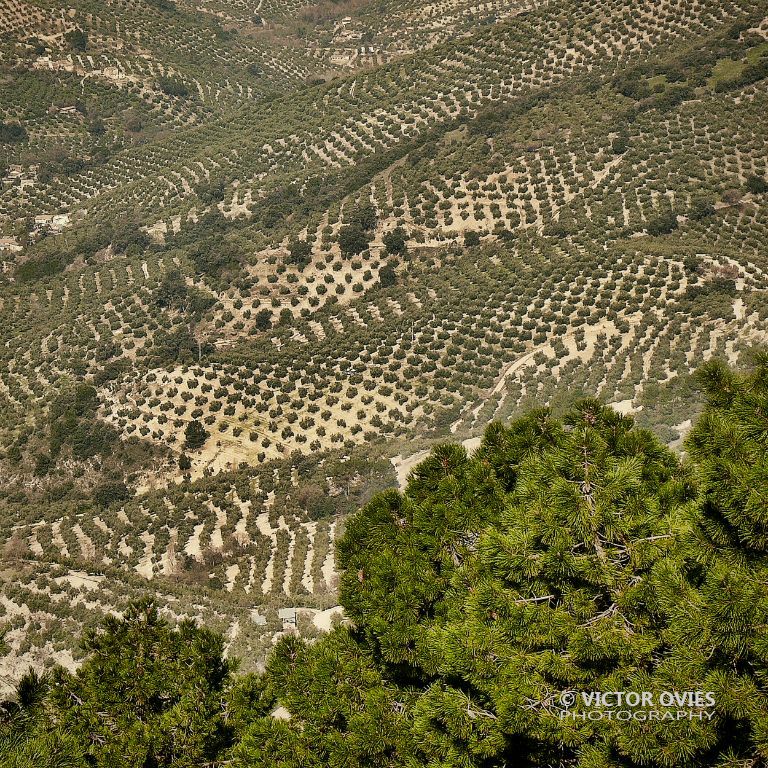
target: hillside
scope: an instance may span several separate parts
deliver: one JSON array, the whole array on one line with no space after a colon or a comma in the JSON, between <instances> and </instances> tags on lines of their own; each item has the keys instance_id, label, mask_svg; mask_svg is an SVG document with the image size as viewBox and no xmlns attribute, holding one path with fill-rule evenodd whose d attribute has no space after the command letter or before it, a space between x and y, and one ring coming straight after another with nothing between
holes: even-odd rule
<instances>
[{"instance_id":1,"label":"hillside","mask_svg":"<svg viewBox=\"0 0 768 768\"><path fill-rule=\"evenodd\" d=\"M768 66L768 2L666 0L662 2L495 2L384 0L317 3L223 0L0 1L0 526L1 613L13 652L0 671L8 688L29 664L74 663L78 628L149 590L156 591L169 618L194 617L223 632L232 653L257 669L274 640L296 623L307 637L327 628L339 608L334 548L350 515L437 443L449 439L475 446L486 424L547 404L559 415L583 395L597 396L677 448L701 409L694 369L716 356L736 365L768 339L766 235Z\"/></svg>"},{"instance_id":2,"label":"hillside","mask_svg":"<svg viewBox=\"0 0 768 768\"><path fill-rule=\"evenodd\" d=\"M74 674L60 668L23 677L12 700L0 702L0 751L8 768L114 766L321 768L327 766L410 768L485 768L515 764L569 768L700 768L760 766L768 755L768 707L766 634L768 518L764 494L768 355L762 353L745 375L716 360L704 365L695 377L704 392L703 410L685 443L690 457L684 462L651 432L593 399L582 400L558 418L546 407L488 427L474 452L454 442L437 446L413 470L404 491L385 490L351 516L337 547L344 622L310 641L291 632L277 642L263 671L242 675L223 635L194 621L170 622L160 614L159 600L139 599L81 634L86 660Z\"/></svg>"}]
</instances>

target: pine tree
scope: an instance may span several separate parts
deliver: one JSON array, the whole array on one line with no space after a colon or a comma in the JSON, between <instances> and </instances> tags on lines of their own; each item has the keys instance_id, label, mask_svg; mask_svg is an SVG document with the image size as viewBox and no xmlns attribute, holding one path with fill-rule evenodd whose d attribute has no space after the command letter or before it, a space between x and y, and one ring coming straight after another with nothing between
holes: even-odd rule
<instances>
[{"instance_id":1,"label":"pine tree","mask_svg":"<svg viewBox=\"0 0 768 768\"><path fill-rule=\"evenodd\" d=\"M336 629L320 642L312 645L290 635L279 643L270 659L266 674L272 694L287 713L288 720L272 716L258 718L249 726L234 752L236 768L260 768L267 765L282 768L312 768L331 765L373 768L406 768L412 747L408 724L401 715L413 695L384 680L371 654L361 646L347 628Z\"/></svg>"},{"instance_id":2,"label":"pine tree","mask_svg":"<svg viewBox=\"0 0 768 768\"><path fill-rule=\"evenodd\" d=\"M88 765L83 751L75 738L64 730L51 724L43 705L48 689L48 679L30 670L19 681L14 699L0 703L0 764L5 768L83 768ZM0 648L0 653L6 652L8 648Z\"/></svg>"},{"instance_id":3,"label":"pine tree","mask_svg":"<svg viewBox=\"0 0 768 768\"><path fill-rule=\"evenodd\" d=\"M54 743L56 734L66 733L68 746L64 765L133 768L157 767L196 768L211 761L230 743L231 731L225 721L223 705L232 670L230 663L223 658L223 638L186 620L174 628L161 618L153 600L146 599L129 605L123 618L108 616L99 628L86 632L83 644L89 655L76 674L57 667L46 681L48 689L43 705L44 709L20 754Z\"/></svg>"},{"instance_id":4,"label":"pine tree","mask_svg":"<svg viewBox=\"0 0 768 768\"><path fill-rule=\"evenodd\" d=\"M757 354L755 368L745 376L733 372L722 362L712 361L697 373L706 395L706 408L685 443L699 476L701 496L698 513L686 551L691 570L697 577L697 590L684 600L677 594L676 622L673 627L682 639L680 655L687 665L696 659L717 699L718 748L732 760L754 765L768 762L768 456L768 354Z\"/></svg>"},{"instance_id":5,"label":"pine tree","mask_svg":"<svg viewBox=\"0 0 768 768\"><path fill-rule=\"evenodd\" d=\"M381 494L348 524L346 534L337 547L338 564L343 571L340 581L341 600L348 615L383 660L406 679L423 674L417 662L421 638L428 624L444 612L444 600L452 573L460 565L478 529L500 513L503 501L502 490L490 467L480 461L468 459L465 448L454 445L443 445L434 449L431 456L413 471L405 496L393 490Z\"/></svg>"},{"instance_id":6,"label":"pine tree","mask_svg":"<svg viewBox=\"0 0 768 768\"><path fill-rule=\"evenodd\" d=\"M700 542L704 545L711 544L720 556L733 561L763 560L768 552L768 459L766 452L768 441L768 353L758 356L756 369L748 376L740 376L732 372L722 362L714 361L704 366L698 374L707 398L705 411L687 439L687 448L696 463L702 483L703 495Z\"/></svg>"},{"instance_id":7,"label":"pine tree","mask_svg":"<svg viewBox=\"0 0 768 768\"><path fill-rule=\"evenodd\" d=\"M424 753L433 760L480 765L489 758L499 765L525 750L536 763L568 759L578 761L580 746L596 741L596 725L559 719L558 695L564 690L623 690L636 670L652 669L661 646L664 617L655 606L655 570L669 555L694 495L690 480L675 457L648 432L634 428L632 421L590 400L571 413L551 444L525 455L509 473L515 476L509 502L497 525L487 528L478 539L475 553L454 576L452 587L458 598L446 623L431 630L430 637L435 664L432 670L442 682L431 687L416 706L415 721ZM510 442L520 427L507 437L496 426L492 433L498 446ZM610 739L610 727L601 738Z\"/></svg>"},{"instance_id":8,"label":"pine tree","mask_svg":"<svg viewBox=\"0 0 768 768\"><path fill-rule=\"evenodd\" d=\"M195 450L203 446L208 437L208 433L200 421L196 420L192 420L187 425L185 429L185 448L189 450Z\"/></svg>"}]
</instances>

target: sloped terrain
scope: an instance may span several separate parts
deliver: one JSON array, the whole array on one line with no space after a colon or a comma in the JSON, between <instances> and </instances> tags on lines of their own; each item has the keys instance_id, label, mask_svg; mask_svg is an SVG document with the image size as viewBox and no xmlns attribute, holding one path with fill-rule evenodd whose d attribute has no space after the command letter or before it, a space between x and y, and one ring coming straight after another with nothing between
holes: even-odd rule
<instances>
[{"instance_id":1,"label":"sloped terrain","mask_svg":"<svg viewBox=\"0 0 768 768\"><path fill-rule=\"evenodd\" d=\"M0 372L3 572L16 652L32 661L31 645L69 654L61 627L84 619L49 587L74 573L104 580L97 589L70 584L74 604L107 611L146 586L170 595L175 616L216 602L216 620L256 659L283 625L278 609L326 611L335 605L333 545L345 515L395 478L387 459L450 437L471 440L491 418L504 419L537 402L564 408L581 394L596 394L676 443L696 416L690 372L713 356L737 363L743 353L767 341L766 256L768 5L754 2L614 2L418 3L391 0L333 6L263 1L257 8L232 0L72 3L4 1L0 7L0 172L0 255L2 259ZM250 610L268 617L269 630L247 619Z\"/></svg>"}]
</instances>

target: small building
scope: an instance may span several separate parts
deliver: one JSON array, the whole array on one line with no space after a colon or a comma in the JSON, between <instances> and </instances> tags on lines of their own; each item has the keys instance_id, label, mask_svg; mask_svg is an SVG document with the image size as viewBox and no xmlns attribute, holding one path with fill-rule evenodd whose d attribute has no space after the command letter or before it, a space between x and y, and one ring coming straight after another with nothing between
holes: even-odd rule
<instances>
[{"instance_id":1,"label":"small building","mask_svg":"<svg viewBox=\"0 0 768 768\"><path fill-rule=\"evenodd\" d=\"M60 232L69 225L70 219L69 214L58 214L54 215L48 214L35 216L34 223L34 229L39 230L47 229L54 233Z\"/></svg>"},{"instance_id":2,"label":"small building","mask_svg":"<svg viewBox=\"0 0 768 768\"><path fill-rule=\"evenodd\" d=\"M15 237L0 237L0 251L11 252L18 252L23 250L23 248Z\"/></svg>"},{"instance_id":3,"label":"small building","mask_svg":"<svg viewBox=\"0 0 768 768\"><path fill-rule=\"evenodd\" d=\"M51 226L53 230L58 231L62 230L69 225L70 220L70 216L66 214L53 215L52 225Z\"/></svg>"},{"instance_id":4,"label":"small building","mask_svg":"<svg viewBox=\"0 0 768 768\"><path fill-rule=\"evenodd\" d=\"M295 607L278 609L278 618L282 620L284 627L296 627L297 623L297 613Z\"/></svg>"},{"instance_id":5,"label":"small building","mask_svg":"<svg viewBox=\"0 0 768 768\"><path fill-rule=\"evenodd\" d=\"M53 215L36 215L34 219L34 227L37 229L42 229L50 227L53 219Z\"/></svg>"}]
</instances>

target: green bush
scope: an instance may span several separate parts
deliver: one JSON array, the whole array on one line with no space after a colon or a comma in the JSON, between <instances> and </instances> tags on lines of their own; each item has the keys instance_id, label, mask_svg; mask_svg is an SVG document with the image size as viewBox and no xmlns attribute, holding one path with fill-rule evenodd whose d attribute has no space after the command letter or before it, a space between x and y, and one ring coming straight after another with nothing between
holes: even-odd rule
<instances>
[{"instance_id":1,"label":"green bush","mask_svg":"<svg viewBox=\"0 0 768 768\"><path fill-rule=\"evenodd\" d=\"M161 76L158 80L158 87L164 94L176 98L186 98L190 96L190 91L187 85L182 80L165 76Z\"/></svg>"},{"instance_id":2,"label":"green bush","mask_svg":"<svg viewBox=\"0 0 768 768\"><path fill-rule=\"evenodd\" d=\"M124 483L120 481L108 481L97 486L93 491L93 499L98 506L105 508L111 505L123 502L131 497L131 493Z\"/></svg>"},{"instance_id":3,"label":"green bush","mask_svg":"<svg viewBox=\"0 0 768 768\"><path fill-rule=\"evenodd\" d=\"M393 255L403 255L407 252L406 237L406 233L402 227L398 227L388 232L383 236L382 240L388 254Z\"/></svg>"},{"instance_id":4,"label":"green bush","mask_svg":"<svg viewBox=\"0 0 768 768\"><path fill-rule=\"evenodd\" d=\"M764 177L753 175L748 177L746 184L747 191L753 194L765 194L768 190L768 182Z\"/></svg>"},{"instance_id":5,"label":"green bush","mask_svg":"<svg viewBox=\"0 0 768 768\"><path fill-rule=\"evenodd\" d=\"M671 233L678 228L678 223L676 214L672 211L668 211L660 214L649 221L646 228L649 235L654 236L659 236Z\"/></svg>"},{"instance_id":6,"label":"green bush","mask_svg":"<svg viewBox=\"0 0 768 768\"><path fill-rule=\"evenodd\" d=\"M88 36L86 32L79 28L72 30L64 35L64 39L73 51L82 52L86 50L88 46Z\"/></svg>"},{"instance_id":7,"label":"green bush","mask_svg":"<svg viewBox=\"0 0 768 768\"><path fill-rule=\"evenodd\" d=\"M201 422L197 420L192 420L187 425L185 429L185 447L189 450L195 450L202 447L210 434L205 429Z\"/></svg>"},{"instance_id":8,"label":"green bush","mask_svg":"<svg viewBox=\"0 0 768 768\"><path fill-rule=\"evenodd\" d=\"M289 244L288 248L289 252L288 263L296 266L300 269L304 269L309 264L311 260L312 249L310 244L304 240L294 239Z\"/></svg>"},{"instance_id":9,"label":"green bush","mask_svg":"<svg viewBox=\"0 0 768 768\"><path fill-rule=\"evenodd\" d=\"M356 224L352 224L343 226L340 231L338 240L340 249L343 256L350 257L361 253L367 249L369 244L369 238L366 231Z\"/></svg>"},{"instance_id":10,"label":"green bush","mask_svg":"<svg viewBox=\"0 0 768 768\"><path fill-rule=\"evenodd\" d=\"M21 125L13 123L0 122L0 144L18 143L28 140L27 130Z\"/></svg>"}]
</instances>

